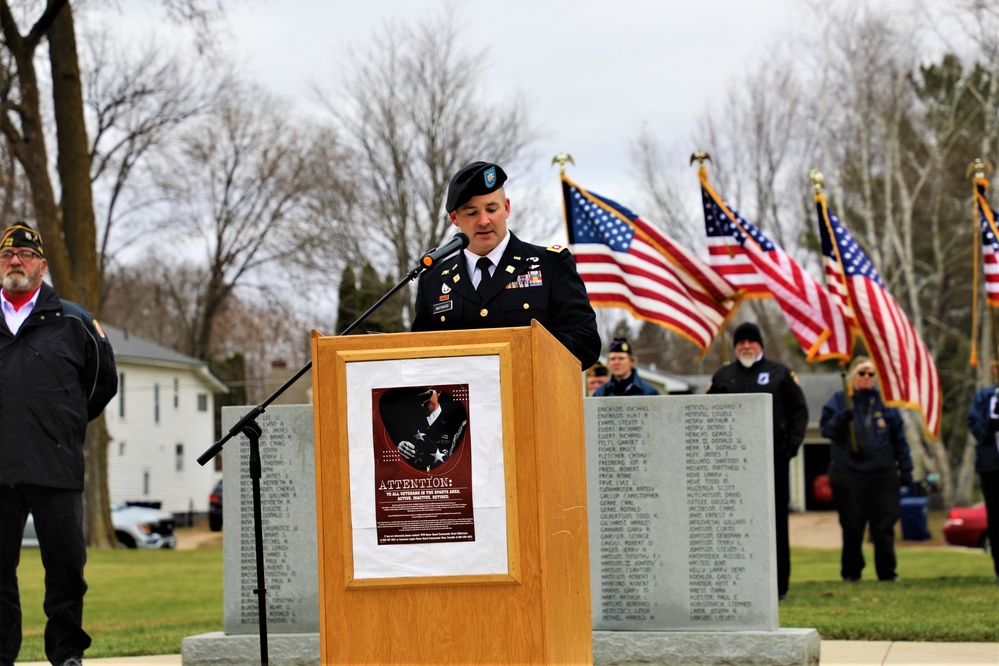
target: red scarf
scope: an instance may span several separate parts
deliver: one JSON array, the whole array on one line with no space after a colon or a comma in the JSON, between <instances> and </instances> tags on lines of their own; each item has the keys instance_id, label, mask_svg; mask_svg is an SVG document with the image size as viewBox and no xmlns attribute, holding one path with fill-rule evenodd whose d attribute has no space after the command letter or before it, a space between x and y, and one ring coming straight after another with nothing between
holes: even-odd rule
<instances>
[{"instance_id":1,"label":"red scarf","mask_svg":"<svg viewBox=\"0 0 999 666\"><path fill-rule=\"evenodd\" d=\"M19 311L26 303L30 301L39 290L40 288L28 293L15 295L8 293L5 289L3 292L4 297L11 303L15 311Z\"/></svg>"}]
</instances>

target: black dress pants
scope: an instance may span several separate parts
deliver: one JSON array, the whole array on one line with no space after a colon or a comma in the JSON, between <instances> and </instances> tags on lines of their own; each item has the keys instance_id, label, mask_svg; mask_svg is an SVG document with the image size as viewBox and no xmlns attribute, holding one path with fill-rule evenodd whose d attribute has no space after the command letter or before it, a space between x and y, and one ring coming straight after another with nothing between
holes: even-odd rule
<instances>
[{"instance_id":1,"label":"black dress pants","mask_svg":"<svg viewBox=\"0 0 999 666\"><path fill-rule=\"evenodd\" d=\"M26 485L0 486L0 665L14 664L20 649L22 636L22 620L17 573L25 523L28 513L32 513L45 573L45 597L43 606L47 617L45 632L45 649L47 658L56 665L73 656L81 657L92 641L82 627L83 598L87 588L83 573L86 559L86 546L83 527L83 500L81 491Z\"/></svg>"},{"instance_id":2,"label":"black dress pants","mask_svg":"<svg viewBox=\"0 0 999 666\"><path fill-rule=\"evenodd\" d=\"M871 541L874 547L875 568L879 581L895 580L896 574L896 559L894 549L895 526L899 519L900 511L900 494L899 477L895 470L869 475L834 469L829 474L834 501L842 531L842 541L841 574L844 579L851 580L859 579L865 566L862 548L865 531L869 523Z\"/></svg>"}]
</instances>

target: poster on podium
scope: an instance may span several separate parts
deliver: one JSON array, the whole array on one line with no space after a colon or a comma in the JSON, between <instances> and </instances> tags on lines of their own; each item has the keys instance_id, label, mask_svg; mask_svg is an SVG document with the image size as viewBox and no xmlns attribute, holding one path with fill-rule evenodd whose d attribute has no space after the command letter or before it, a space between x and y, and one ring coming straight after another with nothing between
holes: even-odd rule
<instances>
[{"instance_id":1,"label":"poster on podium","mask_svg":"<svg viewBox=\"0 0 999 666\"><path fill-rule=\"evenodd\" d=\"M499 356L460 356L429 358L393 358L346 362L346 409L354 581L388 581L405 578L509 574L508 516Z\"/></svg>"}]
</instances>

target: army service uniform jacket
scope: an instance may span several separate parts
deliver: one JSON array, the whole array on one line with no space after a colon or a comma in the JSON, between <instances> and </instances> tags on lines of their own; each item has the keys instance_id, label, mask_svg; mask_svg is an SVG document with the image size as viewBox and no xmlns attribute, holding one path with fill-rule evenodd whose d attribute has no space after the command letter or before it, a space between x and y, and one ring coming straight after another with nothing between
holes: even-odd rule
<instances>
[{"instance_id":1,"label":"army service uniform jacket","mask_svg":"<svg viewBox=\"0 0 999 666\"><path fill-rule=\"evenodd\" d=\"M595 315L571 253L562 246L543 247L523 242L511 233L509 242L493 275L486 292L481 299L474 289L462 252L450 257L421 275L418 284L412 331L435 331L528 326L536 319L579 359L582 368L588 368L598 359L600 347Z\"/></svg>"}]
</instances>

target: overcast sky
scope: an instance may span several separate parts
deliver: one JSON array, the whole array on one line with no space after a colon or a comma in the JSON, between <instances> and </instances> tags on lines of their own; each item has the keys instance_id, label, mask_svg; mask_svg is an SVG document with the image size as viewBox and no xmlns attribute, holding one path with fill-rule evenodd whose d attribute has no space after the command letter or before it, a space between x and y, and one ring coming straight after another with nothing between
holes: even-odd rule
<instances>
[{"instance_id":1,"label":"overcast sky","mask_svg":"<svg viewBox=\"0 0 999 666\"><path fill-rule=\"evenodd\" d=\"M552 210L561 210L556 169L549 164L556 152L568 151L576 162L567 172L583 186L636 208L629 148L645 124L662 143L677 149L684 159L696 148L690 139L699 115L711 102L725 98L725 86L763 61L782 35L790 33L801 14L792 0L515 0L491 1L467 0L459 4L464 26L461 38L471 50L487 49L490 61L483 64L482 92L502 100L520 91L528 101L541 137L536 147L538 159L526 176L539 183L550 177ZM309 87L318 81L327 91L338 78L349 45L362 45L391 19L412 22L439 14L446 5L439 0L247 0L227 4L225 50L258 82L306 109L315 104ZM119 20L136 41L152 31L161 42L175 29L154 17L143 0L123 0ZM691 195L696 198L696 176L691 168ZM517 174L511 173L511 186L516 186Z\"/></svg>"},{"instance_id":2,"label":"overcast sky","mask_svg":"<svg viewBox=\"0 0 999 666\"><path fill-rule=\"evenodd\" d=\"M594 189L624 179L628 164L628 146L645 122L665 141L688 139L698 113L733 77L760 60L782 31L788 31L794 3L789 0L575 0L571 1L523 0L484 1L469 0L460 4L465 27L462 37L471 47L488 49L490 64L483 65L483 92L501 97L521 90L533 105L534 117L543 130L540 154L547 169L555 152L570 151L577 163L571 174ZM306 98L309 81L336 76L334 70L348 44L362 42L390 19L415 21L443 10L438 0L370 0L366 1L284 0L278 2L244 4L229 10L235 51L247 54L252 68L268 86L290 97ZM279 48L260 48L275 39Z\"/></svg>"}]
</instances>

